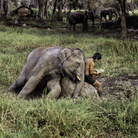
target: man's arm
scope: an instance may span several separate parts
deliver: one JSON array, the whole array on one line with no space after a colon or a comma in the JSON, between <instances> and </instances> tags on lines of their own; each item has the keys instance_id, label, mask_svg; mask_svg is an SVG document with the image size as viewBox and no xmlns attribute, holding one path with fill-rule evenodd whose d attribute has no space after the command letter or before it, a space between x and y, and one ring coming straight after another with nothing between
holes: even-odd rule
<instances>
[{"instance_id":1,"label":"man's arm","mask_svg":"<svg viewBox=\"0 0 138 138\"><path fill-rule=\"evenodd\" d=\"M96 71L94 69L94 62L91 61L89 62L90 66L90 74L94 75L98 75Z\"/></svg>"}]
</instances>

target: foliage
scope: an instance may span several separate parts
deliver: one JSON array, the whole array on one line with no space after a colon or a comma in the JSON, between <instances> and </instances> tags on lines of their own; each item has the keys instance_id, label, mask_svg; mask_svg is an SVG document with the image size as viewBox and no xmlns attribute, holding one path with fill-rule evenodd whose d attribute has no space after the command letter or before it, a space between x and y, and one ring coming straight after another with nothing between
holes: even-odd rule
<instances>
[{"instance_id":1,"label":"foliage","mask_svg":"<svg viewBox=\"0 0 138 138\"><path fill-rule=\"evenodd\" d=\"M86 58L91 57L96 52L102 53L103 57L99 63L96 63L96 68L101 68L105 69L103 76L109 77L113 76L115 77L127 74L135 76L138 67L137 62L138 42L132 41L117 40L110 36L110 39L94 35L93 32L85 33L74 33L62 30L58 30L54 28L48 31L47 29L27 28L23 28L22 32L19 31L20 27L9 27L1 25L0 26L0 89L0 137L33 137L97 137L137 137L138 113L138 96L136 91L130 99L118 101L118 100L106 97L104 101L80 98L73 100L70 98L55 100L47 99L44 94L43 97L30 100L16 100L16 94L7 91L8 86L16 79L25 63L28 55L34 48L52 45L59 45L64 47L79 48L85 53ZM106 31L103 31L103 35L109 35Z\"/></svg>"},{"instance_id":2,"label":"foliage","mask_svg":"<svg viewBox=\"0 0 138 138\"><path fill-rule=\"evenodd\" d=\"M112 6L110 5L112 4L116 1L114 0L86 0L89 6L90 10L92 10L95 15L99 14L99 13L103 8L108 7ZM108 5L109 6L107 6L107 5Z\"/></svg>"}]
</instances>

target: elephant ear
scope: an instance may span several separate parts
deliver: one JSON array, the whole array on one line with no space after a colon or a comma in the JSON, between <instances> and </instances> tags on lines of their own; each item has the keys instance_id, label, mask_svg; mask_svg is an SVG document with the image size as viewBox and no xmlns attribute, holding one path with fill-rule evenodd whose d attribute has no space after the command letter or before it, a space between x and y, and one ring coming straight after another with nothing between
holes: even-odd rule
<instances>
[{"instance_id":1,"label":"elephant ear","mask_svg":"<svg viewBox=\"0 0 138 138\"><path fill-rule=\"evenodd\" d=\"M112 12L116 12L116 9L114 8L112 8Z\"/></svg>"},{"instance_id":2,"label":"elephant ear","mask_svg":"<svg viewBox=\"0 0 138 138\"><path fill-rule=\"evenodd\" d=\"M73 54L80 56L82 52L81 53L80 49L74 49L73 52Z\"/></svg>"},{"instance_id":3,"label":"elephant ear","mask_svg":"<svg viewBox=\"0 0 138 138\"><path fill-rule=\"evenodd\" d=\"M76 49L74 49L72 53L72 55L76 57L80 57L81 58L82 57L85 61L85 57L83 52L78 48ZM82 55L84 56L81 56Z\"/></svg>"},{"instance_id":4,"label":"elephant ear","mask_svg":"<svg viewBox=\"0 0 138 138\"><path fill-rule=\"evenodd\" d=\"M72 56L71 55L71 49L67 48L65 48L60 52L59 56L58 56L62 64L68 57Z\"/></svg>"}]
</instances>

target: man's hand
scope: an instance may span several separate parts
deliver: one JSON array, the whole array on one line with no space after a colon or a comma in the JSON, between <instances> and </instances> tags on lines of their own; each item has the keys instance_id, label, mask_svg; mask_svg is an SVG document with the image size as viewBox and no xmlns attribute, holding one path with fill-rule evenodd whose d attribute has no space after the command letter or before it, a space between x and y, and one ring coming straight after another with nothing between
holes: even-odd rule
<instances>
[{"instance_id":1,"label":"man's hand","mask_svg":"<svg viewBox=\"0 0 138 138\"><path fill-rule=\"evenodd\" d=\"M100 72L95 75L92 76L95 78L95 79L99 77L101 74L101 72Z\"/></svg>"},{"instance_id":2,"label":"man's hand","mask_svg":"<svg viewBox=\"0 0 138 138\"><path fill-rule=\"evenodd\" d=\"M99 72L98 75L101 75L101 72Z\"/></svg>"}]
</instances>

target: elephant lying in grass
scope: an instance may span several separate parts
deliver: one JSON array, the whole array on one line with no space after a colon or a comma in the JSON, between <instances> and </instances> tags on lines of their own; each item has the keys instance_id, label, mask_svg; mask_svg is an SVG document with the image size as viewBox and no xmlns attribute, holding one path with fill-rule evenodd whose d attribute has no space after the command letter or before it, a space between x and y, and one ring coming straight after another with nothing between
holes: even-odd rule
<instances>
[{"instance_id":1,"label":"elephant lying in grass","mask_svg":"<svg viewBox=\"0 0 138 138\"><path fill-rule=\"evenodd\" d=\"M47 97L53 99L53 98L57 98L60 96L61 92L61 87L60 82L64 75L65 76L71 80L76 83L75 89L72 96L74 98L78 97L79 94L82 87L84 83L84 79L85 61L85 57L82 51L79 49L64 48L59 46L55 46L53 47L42 47L34 49L29 55L27 59L27 61L16 81L10 86L8 90L20 91L20 92L17 97L18 98L24 98L28 95L33 92L38 92L43 91L43 90L46 86L48 91Z\"/></svg>"}]
</instances>

